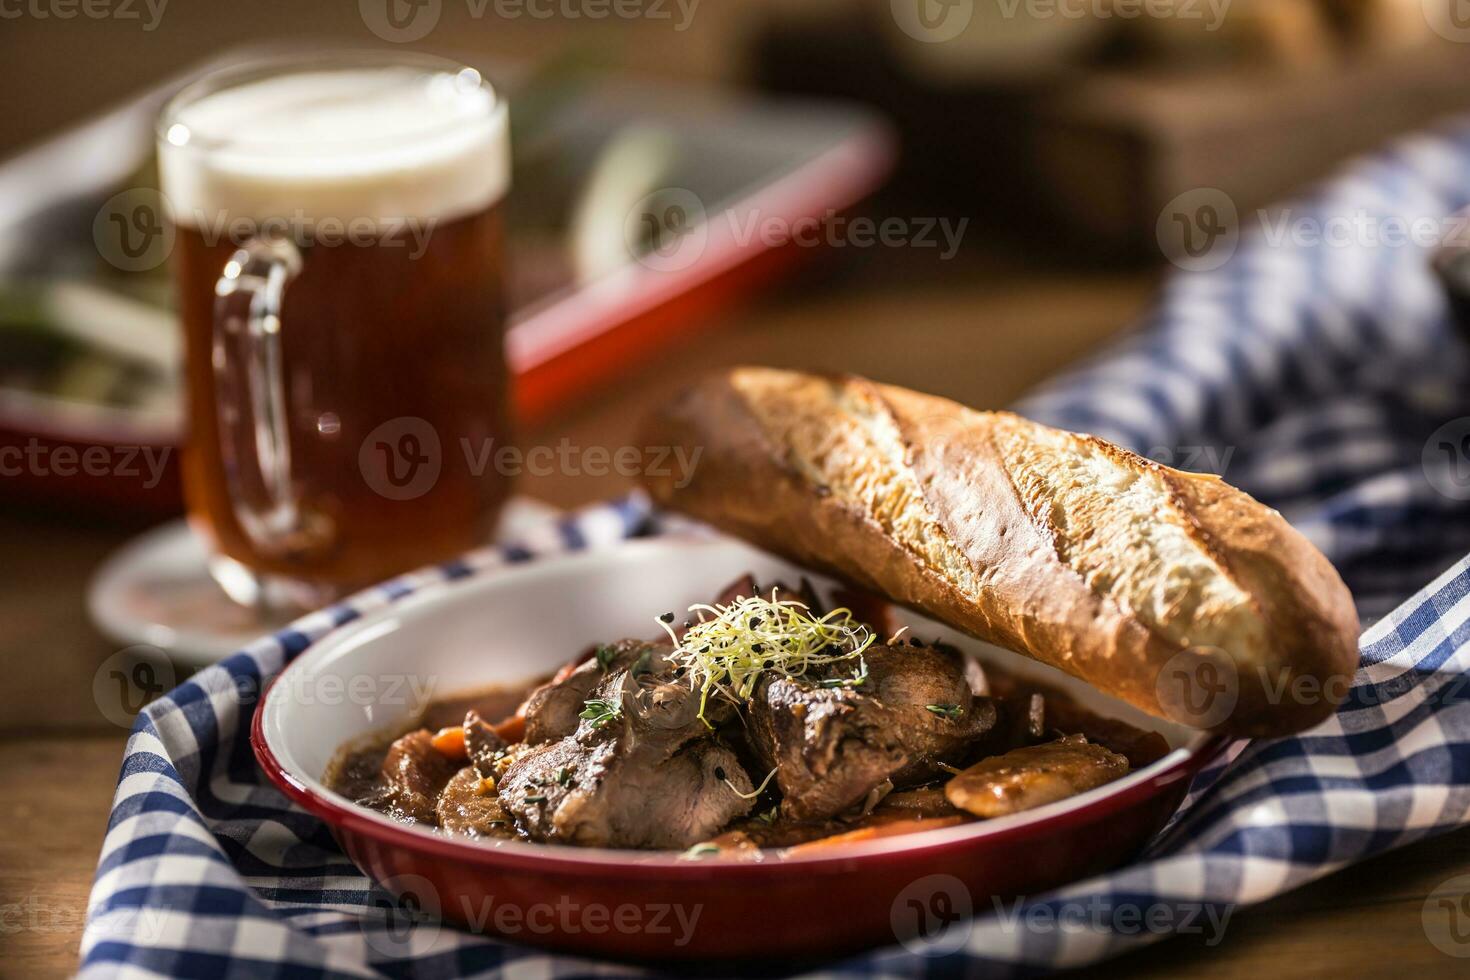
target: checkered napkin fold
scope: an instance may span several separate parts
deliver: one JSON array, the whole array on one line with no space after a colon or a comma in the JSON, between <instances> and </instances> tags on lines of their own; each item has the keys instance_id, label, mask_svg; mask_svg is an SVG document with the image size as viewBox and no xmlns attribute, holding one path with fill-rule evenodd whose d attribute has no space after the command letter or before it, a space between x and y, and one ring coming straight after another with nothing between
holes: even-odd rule
<instances>
[{"instance_id":1,"label":"checkered napkin fold","mask_svg":"<svg viewBox=\"0 0 1470 980\"><path fill-rule=\"evenodd\" d=\"M1153 314L1130 340L1030 398L1020 410L1048 423L1097 433L1166 462L1215 471L1280 509L1336 562L1370 619L1350 697L1336 717L1304 737L1241 745L1198 777L1176 818L1131 866L1043 895L987 909L925 952L891 948L830 966L852 976L1027 973L1096 962L1181 930L1220 934L1232 912L1356 861L1470 821L1470 559L1470 486L1459 451L1470 428L1466 363L1420 245L1373 242L1310 246L1256 232L1217 268L1175 276ZM94 885L82 950L84 976L455 976L529 972L551 976L637 971L544 953L447 928L393 946L411 953L390 958L379 951L373 891L317 820L290 807L257 770L248 747L249 692L332 628L448 578L487 574L550 552L613 546L631 534L656 533L642 500L634 498L562 518L521 544L493 549L389 583L307 618L197 676L144 710L130 739ZM1411 139L1357 165L1287 211L1294 222L1439 220L1470 203L1470 124ZM1426 939L1455 954L1467 952L1450 903L1425 905Z\"/></svg>"}]
</instances>

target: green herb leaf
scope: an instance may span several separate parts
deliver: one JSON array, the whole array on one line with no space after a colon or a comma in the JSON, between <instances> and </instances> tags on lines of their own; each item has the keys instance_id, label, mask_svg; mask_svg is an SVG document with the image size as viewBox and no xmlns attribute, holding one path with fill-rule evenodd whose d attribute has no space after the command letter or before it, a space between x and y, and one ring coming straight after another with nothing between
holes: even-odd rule
<instances>
[{"instance_id":1,"label":"green herb leaf","mask_svg":"<svg viewBox=\"0 0 1470 980\"><path fill-rule=\"evenodd\" d=\"M962 715L962 710L961 706L954 704L930 704L925 706L927 710L936 715L952 721L956 720Z\"/></svg>"},{"instance_id":2,"label":"green herb leaf","mask_svg":"<svg viewBox=\"0 0 1470 980\"><path fill-rule=\"evenodd\" d=\"M605 645L599 645L595 650L594 655L596 663L602 672L607 672L616 655L616 651L612 647Z\"/></svg>"},{"instance_id":3,"label":"green herb leaf","mask_svg":"<svg viewBox=\"0 0 1470 980\"><path fill-rule=\"evenodd\" d=\"M644 674L652 672L651 659L652 653L651 649L643 649L640 654L630 669L630 673L632 677L636 678Z\"/></svg>"},{"instance_id":4,"label":"green herb leaf","mask_svg":"<svg viewBox=\"0 0 1470 980\"><path fill-rule=\"evenodd\" d=\"M607 699L591 699L585 702L584 710L579 714L580 718L591 721L594 728L600 728L609 722L620 718L622 714L622 708L619 702Z\"/></svg>"},{"instance_id":5,"label":"green herb leaf","mask_svg":"<svg viewBox=\"0 0 1470 980\"><path fill-rule=\"evenodd\" d=\"M860 658L859 670L850 678L831 678L823 680L819 686L825 688L856 687L865 683L869 676L867 664L865 658Z\"/></svg>"}]
</instances>

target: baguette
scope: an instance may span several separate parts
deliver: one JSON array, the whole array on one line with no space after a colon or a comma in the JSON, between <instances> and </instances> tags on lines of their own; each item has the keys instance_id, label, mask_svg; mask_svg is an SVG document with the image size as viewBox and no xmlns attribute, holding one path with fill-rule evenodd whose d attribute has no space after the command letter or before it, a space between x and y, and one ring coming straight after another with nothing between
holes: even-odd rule
<instances>
[{"instance_id":1,"label":"baguette","mask_svg":"<svg viewBox=\"0 0 1470 980\"><path fill-rule=\"evenodd\" d=\"M954 402L850 376L822 376L759 368L737 368L712 376L656 411L645 424L644 443L702 452L692 477L644 476L653 499L802 564L834 574L975 636L1065 671L1156 716L1235 736L1276 736L1302 730L1325 720L1345 696L1357 659L1358 620L1350 594L1328 560L1278 514L1218 478L1178 472L1090 436L1050 429L1010 413L973 411Z\"/></svg>"}]
</instances>

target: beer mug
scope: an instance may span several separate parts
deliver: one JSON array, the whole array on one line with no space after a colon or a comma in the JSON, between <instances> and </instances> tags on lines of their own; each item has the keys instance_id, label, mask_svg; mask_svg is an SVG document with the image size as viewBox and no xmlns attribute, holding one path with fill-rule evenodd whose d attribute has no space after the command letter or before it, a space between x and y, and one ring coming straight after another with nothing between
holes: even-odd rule
<instances>
[{"instance_id":1,"label":"beer mug","mask_svg":"<svg viewBox=\"0 0 1470 980\"><path fill-rule=\"evenodd\" d=\"M189 519L211 548L211 572L232 597L244 603L307 608L427 562L446 559L486 539L508 492L507 481L485 464L508 435L502 206L511 179L507 105L475 69L427 57L363 52L275 57L218 71L187 87L166 106L158 127L160 187L175 231L173 264L185 342L188 433L182 460Z\"/></svg>"}]
</instances>

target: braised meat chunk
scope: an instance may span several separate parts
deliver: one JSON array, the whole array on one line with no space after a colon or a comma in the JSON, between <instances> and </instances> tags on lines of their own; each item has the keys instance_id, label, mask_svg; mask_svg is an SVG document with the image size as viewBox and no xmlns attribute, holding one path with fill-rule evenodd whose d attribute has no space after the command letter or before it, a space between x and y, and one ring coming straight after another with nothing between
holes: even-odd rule
<instances>
[{"instance_id":1,"label":"braised meat chunk","mask_svg":"<svg viewBox=\"0 0 1470 980\"><path fill-rule=\"evenodd\" d=\"M423 729L403 735L391 745L381 765L382 786L380 808L396 819L432 823L436 821L436 799L458 767L433 747L431 733Z\"/></svg>"},{"instance_id":2,"label":"braised meat chunk","mask_svg":"<svg viewBox=\"0 0 1470 980\"><path fill-rule=\"evenodd\" d=\"M495 763L509 746L480 715L471 709L466 715L463 725L465 745L468 759L472 766L479 776L493 779L496 775Z\"/></svg>"},{"instance_id":3,"label":"braised meat chunk","mask_svg":"<svg viewBox=\"0 0 1470 980\"><path fill-rule=\"evenodd\" d=\"M452 777L437 800L436 815L439 826L450 834L475 838L511 838L516 837L513 818L495 793L493 781L481 776L474 766L466 766Z\"/></svg>"},{"instance_id":4,"label":"braised meat chunk","mask_svg":"<svg viewBox=\"0 0 1470 980\"><path fill-rule=\"evenodd\" d=\"M613 658L588 690L574 732L518 751L499 784L500 799L532 839L591 846L683 848L708 837L752 808L752 784L737 757L714 730L698 717L699 695L674 677L675 667L664 658L672 644L637 644L636 656ZM527 709L527 732L553 730L555 726L539 724L534 714L543 705L562 712L562 695L550 693ZM733 705L712 705L706 716L714 726L734 718ZM587 675L578 670L564 683L581 685Z\"/></svg>"},{"instance_id":5,"label":"braised meat chunk","mask_svg":"<svg viewBox=\"0 0 1470 980\"><path fill-rule=\"evenodd\" d=\"M973 742L996 724L996 709L989 699L974 697L966 679L963 658L952 649L901 642L869 648L863 655L867 675L856 680L851 664L825 671L822 677L767 677L758 685L749 714L749 740L762 763L776 769L784 816L803 821L822 820L865 802L886 783L898 788L917 785L941 775L940 765L959 762Z\"/></svg>"}]
</instances>

